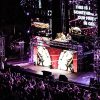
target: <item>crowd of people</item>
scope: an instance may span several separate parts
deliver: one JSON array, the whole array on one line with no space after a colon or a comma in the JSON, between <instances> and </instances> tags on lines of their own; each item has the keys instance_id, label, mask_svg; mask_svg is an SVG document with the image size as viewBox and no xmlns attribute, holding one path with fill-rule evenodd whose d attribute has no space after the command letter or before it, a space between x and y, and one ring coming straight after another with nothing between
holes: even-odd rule
<instances>
[{"instance_id":1,"label":"crowd of people","mask_svg":"<svg viewBox=\"0 0 100 100\"><path fill-rule=\"evenodd\" d=\"M85 88L87 87L83 87L80 85L78 85L74 83L66 82L62 82L58 80L55 80L55 79L48 76L44 77L38 77L31 75L20 73L22 72L11 71L10 67L9 69L5 70L1 70L0 73L0 100L100 100L100 91L95 88L89 88L91 87Z\"/></svg>"}]
</instances>

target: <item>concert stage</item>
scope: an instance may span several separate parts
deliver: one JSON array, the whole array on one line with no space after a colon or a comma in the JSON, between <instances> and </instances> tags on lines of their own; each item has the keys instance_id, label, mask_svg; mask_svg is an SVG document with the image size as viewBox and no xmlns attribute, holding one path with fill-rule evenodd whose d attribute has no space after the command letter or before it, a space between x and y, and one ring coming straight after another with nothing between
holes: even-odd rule
<instances>
[{"instance_id":1,"label":"concert stage","mask_svg":"<svg viewBox=\"0 0 100 100\"><path fill-rule=\"evenodd\" d=\"M51 72L55 79L59 79L59 75L65 75L68 79L70 82L80 83L81 84L85 85L89 85L90 81L90 78L95 78L95 73L93 72L83 72L73 73L69 71L67 71L56 69L50 69L49 67L37 66L31 63L25 61L21 62L14 62L10 61L12 62L8 62L8 64L13 66L16 67L20 66L22 69L26 69L29 73L29 71L32 73L40 75L43 75L43 72L41 71L46 71Z\"/></svg>"}]
</instances>

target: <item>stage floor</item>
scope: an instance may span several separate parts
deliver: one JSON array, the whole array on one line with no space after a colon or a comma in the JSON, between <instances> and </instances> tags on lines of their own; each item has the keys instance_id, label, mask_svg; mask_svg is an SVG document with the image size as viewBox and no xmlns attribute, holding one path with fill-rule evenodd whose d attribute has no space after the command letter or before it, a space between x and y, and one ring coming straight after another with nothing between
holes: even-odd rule
<instances>
[{"instance_id":1,"label":"stage floor","mask_svg":"<svg viewBox=\"0 0 100 100\"><path fill-rule=\"evenodd\" d=\"M43 72L41 71L47 71L52 72L52 76L53 74L55 79L59 79L59 75L65 75L68 79L69 81L79 83L85 85L89 85L90 81L90 78L95 78L95 73L93 72L85 72L73 73L69 71L65 71L57 69L51 69L47 67L39 66L35 66L34 64L24 61L22 62L9 62L7 63L16 67L19 66L24 69L31 70L31 72L39 75L43 75Z\"/></svg>"}]
</instances>

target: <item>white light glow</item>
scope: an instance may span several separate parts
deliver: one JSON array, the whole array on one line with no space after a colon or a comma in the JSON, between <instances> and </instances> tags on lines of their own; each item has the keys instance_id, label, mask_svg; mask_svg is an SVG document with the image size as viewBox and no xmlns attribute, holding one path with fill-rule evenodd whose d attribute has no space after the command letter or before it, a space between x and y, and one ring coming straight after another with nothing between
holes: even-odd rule
<instances>
[{"instance_id":1,"label":"white light glow","mask_svg":"<svg viewBox=\"0 0 100 100\"><path fill-rule=\"evenodd\" d=\"M38 52L40 55L43 62L40 62L43 63L43 67L44 66L48 66L48 68L51 64L51 59L48 51L45 47L39 46L38 47ZM41 64L41 65L42 65L42 64Z\"/></svg>"},{"instance_id":2,"label":"white light glow","mask_svg":"<svg viewBox=\"0 0 100 100\"><path fill-rule=\"evenodd\" d=\"M69 61L69 60L73 58L73 51L63 50L60 55L58 63L58 69L62 70L66 70L67 69L67 65Z\"/></svg>"}]
</instances>

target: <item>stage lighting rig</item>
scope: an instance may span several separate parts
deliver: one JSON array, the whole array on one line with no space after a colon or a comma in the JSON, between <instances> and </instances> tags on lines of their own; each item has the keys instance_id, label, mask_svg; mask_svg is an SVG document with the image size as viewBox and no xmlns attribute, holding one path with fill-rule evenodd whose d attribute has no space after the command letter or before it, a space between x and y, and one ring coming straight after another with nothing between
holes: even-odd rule
<instances>
[{"instance_id":1,"label":"stage lighting rig","mask_svg":"<svg viewBox=\"0 0 100 100\"><path fill-rule=\"evenodd\" d=\"M21 0L20 2L20 6L21 5L23 9L25 14L27 15L27 12L31 13L33 11L31 10L38 9L40 4L39 1L40 0Z\"/></svg>"},{"instance_id":2,"label":"stage lighting rig","mask_svg":"<svg viewBox=\"0 0 100 100\"><path fill-rule=\"evenodd\" d=\"M52 0L22 0L20 1L20 4L24 11L24 12L26 15L28 14L28 16L30 16L30 17L51 17L52 16L52 10L51 9L52 9ZM28 14L29 13L29 14Z\"/></svg>"},{"instance_id":3,"label":"stage lighting rig","mask_svg":"<svg viewBox=\"0 0 100 100\"><path fill-rule=\"evenodd\" d=\"M31 0L21 0L20 3L20 5L24 8L30 7L34 8L34 4L35 6L38 2L38 0L33 0L35 1Z\"/></svg>"}]
</instances>

